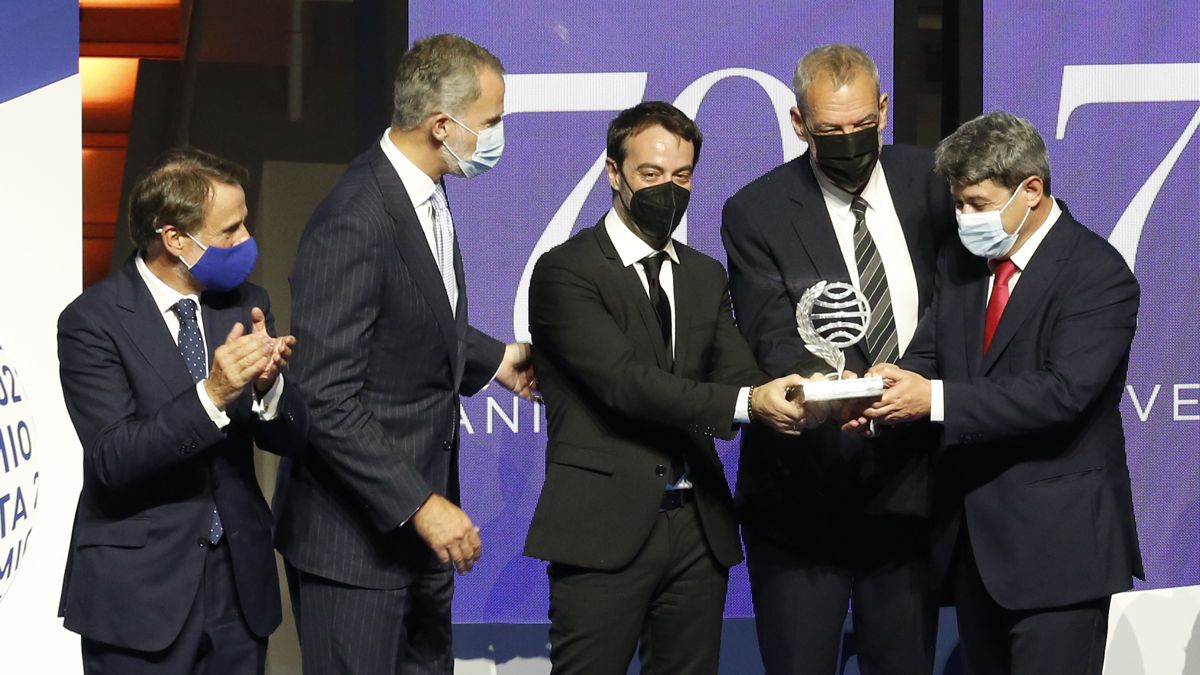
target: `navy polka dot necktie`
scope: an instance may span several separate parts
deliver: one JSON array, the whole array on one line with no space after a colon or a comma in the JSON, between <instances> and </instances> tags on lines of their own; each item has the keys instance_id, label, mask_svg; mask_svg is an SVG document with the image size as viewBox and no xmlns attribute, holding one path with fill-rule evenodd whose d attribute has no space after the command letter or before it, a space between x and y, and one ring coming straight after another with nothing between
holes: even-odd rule
<instances>
[{"instance_id":1,"label":"navy polka dot necktie","mask_svg":"<svg viewBox=\"0 0 1200 675\"><path fill-rule=\"evenodd\" d=\"M206 354L204 339L197 320L197 306L194 300L184 297L171 307L179 319L178 345L179 350L192 377L194 383L204 379L207 375ZM214 508L211 514L209 540L214 545L221 539L224 530L217 510Z\"/></svg>"}]
</instances>

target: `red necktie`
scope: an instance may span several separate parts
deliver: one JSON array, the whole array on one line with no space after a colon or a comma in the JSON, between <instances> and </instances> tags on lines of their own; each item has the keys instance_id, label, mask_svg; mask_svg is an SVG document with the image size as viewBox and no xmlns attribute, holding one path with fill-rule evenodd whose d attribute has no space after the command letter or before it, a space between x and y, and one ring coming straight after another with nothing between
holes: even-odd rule
<instances>
[{"instance_id":1,"label":"red necktie","mask_svg":"<svg viewBox=\"0 0 1200 675\"><path fill-rule=\"evenodd\" d=\"M994 275L994 281L989 301L986 309L985 328L983 351L986 355L997 326L1010 296L1009 283L1012 276L1017 270L1016 265L1010 260L1006 259L997 263Z\"/></svg>"}]
</instances>

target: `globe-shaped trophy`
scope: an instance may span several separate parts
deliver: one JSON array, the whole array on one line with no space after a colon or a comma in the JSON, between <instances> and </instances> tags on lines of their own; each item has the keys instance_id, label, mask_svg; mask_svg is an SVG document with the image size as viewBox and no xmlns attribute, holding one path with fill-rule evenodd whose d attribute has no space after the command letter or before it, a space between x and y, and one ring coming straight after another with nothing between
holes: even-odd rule
<instances>
[{"instance_id":1,"label":"globe-shaped trophy","mask_svg":"<svg viewBox=\"0 0 1200 675\"><path fill-rule=\"evenodd\" d=\"M864 398L879 398L883 393L884 385L881 377L844 379L845 350L855 345L865 337L872 315L870 304L864 294L849 283L821 281L805 291L797 305L796 312L797 329L810 352L827 363L832 369L828 381L808 382L803 385L805 401L825 401Z\"/></svg>"}]
</instances>

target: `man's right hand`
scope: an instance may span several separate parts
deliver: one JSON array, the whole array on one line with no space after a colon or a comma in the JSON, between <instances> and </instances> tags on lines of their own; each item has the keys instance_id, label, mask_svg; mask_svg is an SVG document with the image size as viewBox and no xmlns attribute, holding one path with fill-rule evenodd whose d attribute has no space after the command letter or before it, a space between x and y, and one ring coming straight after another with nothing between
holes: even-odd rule
<instances>
[{"instance_id":1,"label":"man's right hand","mask_svg":"<svg viewBox=\"0 0 1200 675\"><path fill-rule=\"evenodd\" d=\"M482 544L478 530L464 511L450 501L435 493L431 495L412 517L411 521L418 534L434 552L442 563L452 563L460 575L469 572L481 556Z\"/></svg>"},{"instance_id":2,"label":"man's right hand","mask_svg":"<svg viewBox=\"0 0 1200 675\"><path fill-rule=\"evenodd\" d=\"M782 434L794 436L799 435L806 428L819 424L824 418L806 414L802 385L809 380L799 375L792 374L753 388L750 405L753 420L764 424ZM818 374L815 378L823 377Z\"/></svg>"},{"instance_id":3,"label":"man's right hand","mask_svg":"<svg viewBox=\"0 0 1200 675\"><path fill-rule=\"evenodd\" d=\"M267 368L270 363L272 341L265 341L257 334L244 334L245 328L242 323L236 323L230 331L224 343L215 350L210 370L205 383L205 388L214 405L222 411L237 398L247 386Z\"/></svg>"}]
</instances>

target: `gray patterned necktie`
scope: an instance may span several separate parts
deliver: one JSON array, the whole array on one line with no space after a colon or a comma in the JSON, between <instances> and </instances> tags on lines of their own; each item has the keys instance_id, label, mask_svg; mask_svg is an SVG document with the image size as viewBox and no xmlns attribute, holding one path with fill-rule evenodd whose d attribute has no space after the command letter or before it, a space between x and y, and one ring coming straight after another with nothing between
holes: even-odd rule
<instances>
[{"instance_id":1,"label":"gray patterned necktie","mask_svg":"<svg viewBox=\"0 0 1200 675\"><path fill-rule=\"evenodd\" d=\"M855 227L853 237L856 263L859 273L859 287L872 307L872 318L865 337L865 342L873 363L893 363L899 358L898 338L886 275L879 252L865 222L867 203L860 197L855 196L852 202L851 209L855 217Z\"/></svg>"},{"instance_id":2,"label":"gray patterned necktie","mask_svg":"<svg viewBox=\"0 0 1200 675\"><path fill-rule=\"evenodd\" d=\"M171 307L179 319L178 347L194 383L201 381L207 376L206 353L204 339L198 324L196 303L192 299L184 298ZM219 542L224 532L220 517L214 506L210 519L209 542L215 544Z\"/></svg>"},{"instance_id":3,"label":"gray patterned necktie","mask_svg":"<svg viewBox=\"0 0 1200 675\"><path fill-rule=\"evenodd\" d=\"M454 225L442 185L438 183L430 198L433 214L435 243L437 262L443 283L450 304L452 315L455 311L458 291L455 277L454 260Z\"/></svg>"}]
</instances>

